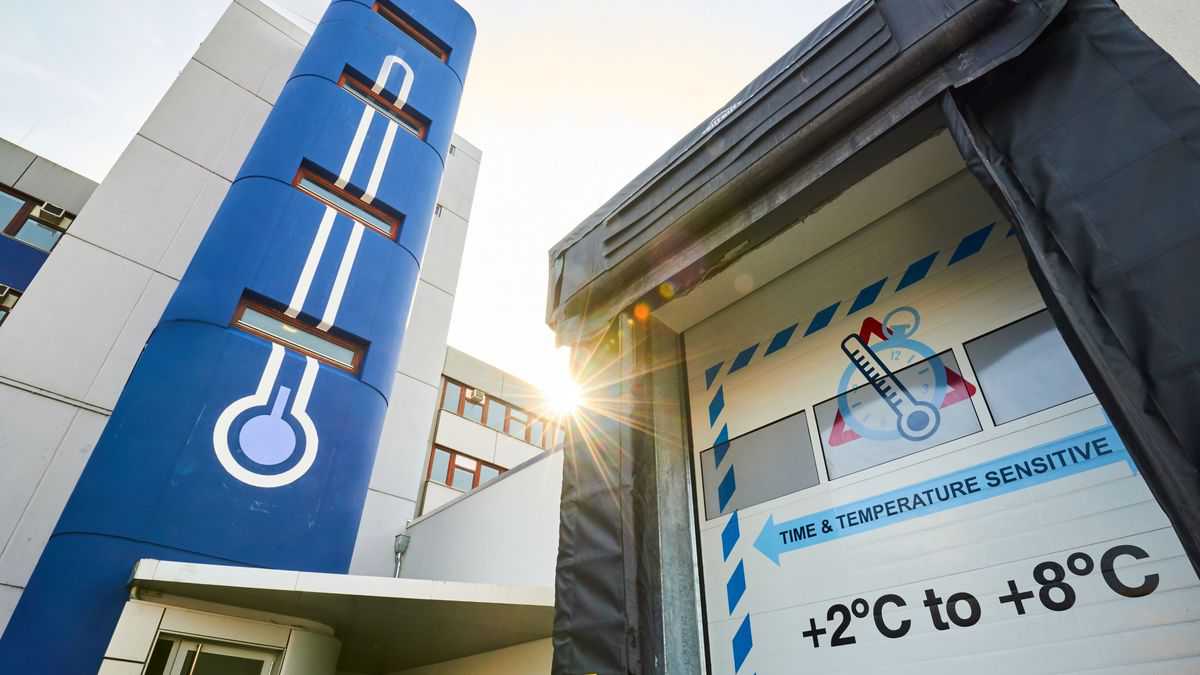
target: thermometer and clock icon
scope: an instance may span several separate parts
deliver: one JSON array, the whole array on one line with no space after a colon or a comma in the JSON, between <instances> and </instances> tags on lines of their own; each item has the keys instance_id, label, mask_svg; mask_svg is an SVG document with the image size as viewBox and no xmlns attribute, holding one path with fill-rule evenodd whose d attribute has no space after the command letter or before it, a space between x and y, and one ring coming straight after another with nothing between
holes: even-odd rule
<instances>
[{"instance_id":1,"label":"thermometer and clock icon","mask_svg":"<svg viewBox=\"0 0 1200 675\"><path fill-rule=\"evenodd\" d=\"M888 312L882 323L885 340L871 348L862 334L848 335L841 343L841 349L850 362L839 383L838 408L847 425L862 437L877 440L894 440L923 441L935 435L941 423L940 409L947 394L947 370L930 347L913 339L921 320L918 311L911 307L901 307Z\"/></svg>"}]
</instances>

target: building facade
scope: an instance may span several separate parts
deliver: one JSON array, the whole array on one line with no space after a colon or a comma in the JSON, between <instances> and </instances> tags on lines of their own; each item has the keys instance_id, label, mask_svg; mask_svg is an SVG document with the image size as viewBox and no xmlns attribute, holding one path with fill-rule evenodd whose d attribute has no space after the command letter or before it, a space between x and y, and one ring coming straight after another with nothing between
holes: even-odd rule
<instances>
[{"instance_id":1,"label":"building facade","mask_svg":"<svg viewBox=\"0 0 1200 675\"><path fill-rule=\"evenodd\" d=\"M35 251L36 265L2 255L9 312L0 328L0 388L5 465L0 513L5 530L0 562L0 671L31 672L175 673L184 672L355 673L525 671L549 660L550 582L483 581L442 558L437 528L409 532L404 549L423 578L398 579L399 538L416 515L428 472L447 359L446 340L481 152L451 131L475 31L469 16L453 3L336 2L311 34L255 0L236 0L229 8L99 187L17 150L3 152L5 191L14 203L10 244ZM475 450L498 468L541 448L498 451ZM48 619L73 645L54 650L41 637ZM477 503L498 491L483 485L459 501ZM456 630L462 623L500 626L485 632ZM455 504L441 504L437 517L454 516Z\"/></svg>"},{"instance_id":2,"label":"building facade","mask_svg":"<svg viewBox=\"0 0 1200 675\"><path fill-rule=\"evenodd\" d=\"M1085 347L1096 329L1075 313L1095 306L1121 330L1122 311L1155 326L1176 324L1154 298L1146 269L1184 269L1194 237L1195 158L1169 169L1156 161L1189 145L1187 124L1165 112L1200 100L1194 44L1180 39L1179 25L1200 25L1200 12L1184 3L1109 2L1018 3L956 2L933 7L882 0L850 2L551 250L548 319L562 343L575 346L577 378L594 383L583 425L595 430L567 448L556 588L555 672L720 673L862 672L1183 673L1200 669L1199 585L1185 517L1162 490L1165 481L1155 457L1170 447L1144 444L1135 416L1151 409L1183 430L1167 398L1148 394L1128 408L1100 373L1110 366ZM1081 270L1083 299L1063 301L1070 274L1053 275L1042 254ZM1137 338L1164 350L1176 336L1148 331ZM1143 355L1165 383L1181 371ZM1134 332L1102 342L1135 352ZM1121 386L1137 392L1133 368ZM1189 204L1169 214L1161 203Z\"/></svg>"},{"instance_id":3,"label":"building facade","mask_svg":"<svg viewBox=\"0 0 1200 675\"><path fill-rule=\"evenodd\" d=\"M16 304L97 186L90 180L7 141L0 140L0 220L3 237L0 241L0 325L15 308Z\"/></svg>"},{"instance_id":4,"label":"building facade","mask_svg":"<svg viewBox=\"0 0 1200 675\"><path fill-rule=\"evenodd\" d=\"M420 513L427 513L521 464L561 447L566 438L562 423L547 407L538 389L517 377L499 370L459 350L448 348L440 401Z\"/></svg>"}]
</instances>

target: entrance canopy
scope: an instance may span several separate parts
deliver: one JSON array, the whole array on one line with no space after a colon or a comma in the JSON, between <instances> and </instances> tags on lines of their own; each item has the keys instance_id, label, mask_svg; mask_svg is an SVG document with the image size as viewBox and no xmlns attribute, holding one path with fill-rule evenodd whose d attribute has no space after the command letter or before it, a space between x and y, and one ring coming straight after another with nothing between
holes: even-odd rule
<instances>
[{"instance_id":1,"label":"entrance canopy","mask_svg":"<svg viewBox=\"0 0 1200 675\"><path fill-rule=\"evenodd\" d=\"M363 673L385 673L455 659L549 637L552 631L554 595L550 587L529 587L315 573L199 564L143 559L137 563L130 583L135 589L301 618L330 626L342 644L338 670Z\"/></svg>"}]
</instances>

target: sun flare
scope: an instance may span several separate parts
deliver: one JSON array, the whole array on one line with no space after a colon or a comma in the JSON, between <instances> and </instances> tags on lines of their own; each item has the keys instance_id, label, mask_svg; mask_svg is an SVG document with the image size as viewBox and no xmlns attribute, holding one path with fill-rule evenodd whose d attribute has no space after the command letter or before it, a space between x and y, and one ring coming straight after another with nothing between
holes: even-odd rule
<instances>
[{"instance_id":1,"label":"sun flare","mask_svg":"<svg viewBox=\"0 0 1200 675\"><path fill-rule=\"evenodd\" d=\"M556 378L545 386L543 391L546 402L551 411L560 416L567 415L574 413L580 404L582 396L580 386L568 377Z\"/></svg>"}]
</instances>

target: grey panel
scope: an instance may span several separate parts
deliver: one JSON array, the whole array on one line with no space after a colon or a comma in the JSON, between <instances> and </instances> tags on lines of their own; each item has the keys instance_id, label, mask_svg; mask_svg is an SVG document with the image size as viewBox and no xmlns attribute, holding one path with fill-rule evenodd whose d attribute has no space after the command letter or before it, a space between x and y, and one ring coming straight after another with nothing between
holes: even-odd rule
<instances>
[{"instance_id":1,"label":"grey panel","mask_svg":"<svg viewBox=\"0 0 1200 675\"><path fill-rule=\"evenodd\" d=\"M1091 389L1048 312L1044 310L968 343L965 347L994 420L999 425L1080 397L1090 393Z\"/></svg>"},{"instance_id":2,"label":"grey panel","mask_svg":"<svg viewBox=\"0 0 1200 675\"><path fill-rule=\"evenodd\" d=\"M716 466L715 449L710 449L701 453L701 468L705 497L706 517L709 519L817 485L819 480L811 443L806 413L800 412L731 440L720 467ZM734 471L737 488L724 509L720 509L719 486L729 470Z\"/></svg>"}]
</instances>

